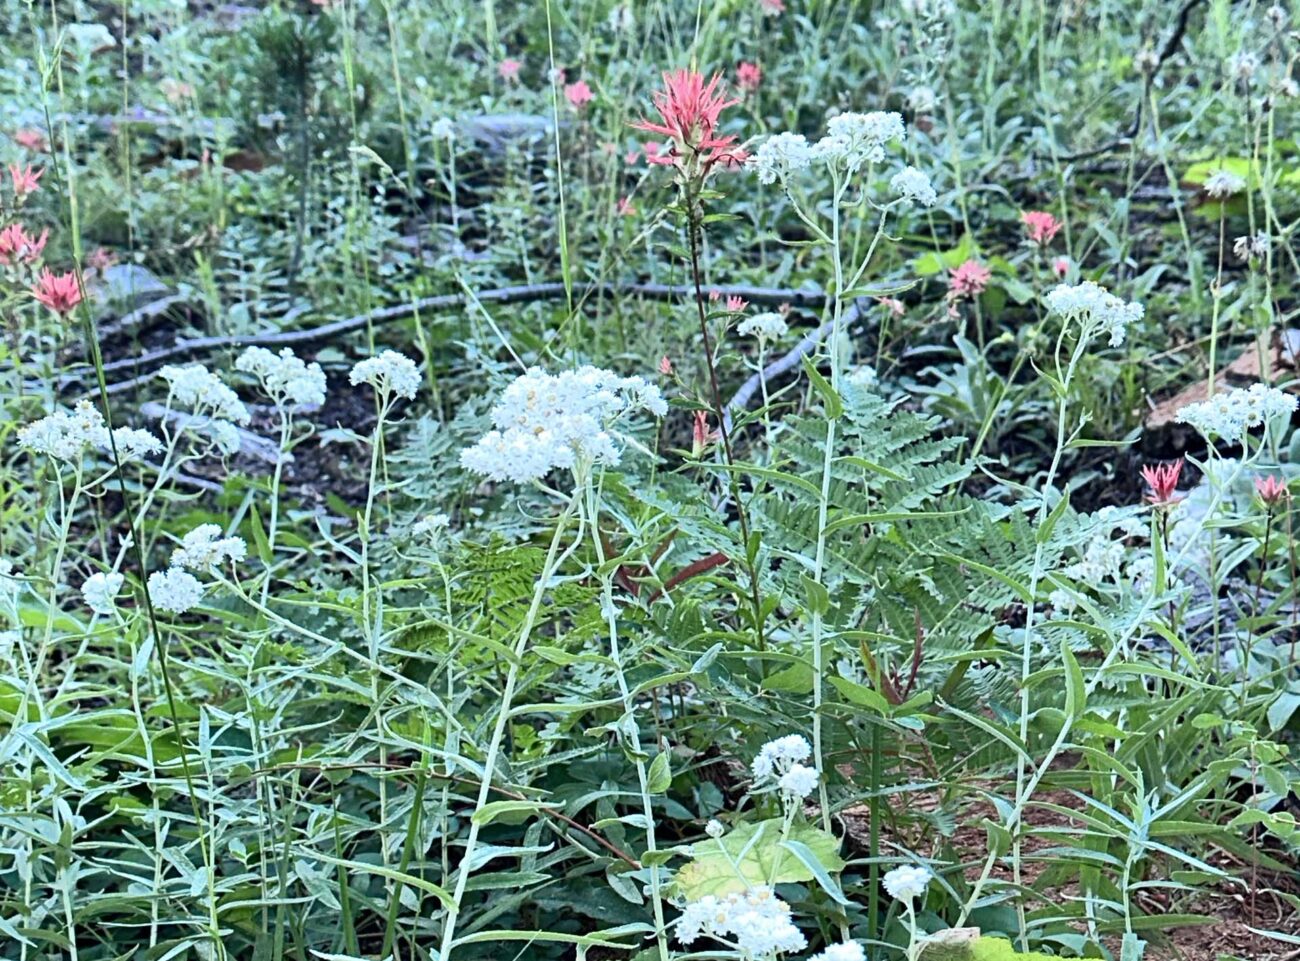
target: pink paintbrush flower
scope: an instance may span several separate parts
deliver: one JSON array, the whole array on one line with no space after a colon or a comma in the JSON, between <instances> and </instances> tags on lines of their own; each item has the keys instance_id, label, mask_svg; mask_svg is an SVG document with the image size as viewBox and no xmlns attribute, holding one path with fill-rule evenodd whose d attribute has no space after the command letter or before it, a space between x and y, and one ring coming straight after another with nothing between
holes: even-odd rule
<instances>
[{"instance_id":1,"label":"pink paintbrush flower","mask_svg":"<svg viewBox=\"0 0 1300 961\"><path fill-rule=\"evenodd\" d=\"M20 168L15 162L7 167L11 178L13 190L16 200L20 202L30 194L39 189L39 182L45 171L43 167L34 171L30 164Z\"/></svg>"},{"instance_id":2,"label":"pink paintbrush flower","mask_svg":"<svg viewBox=\"0 0 1300 961\"><path fill-rule=\"evenodd\" d=\"M953 272L950 278L949 298L954 299L977 296L984 291L991 276L991 271L976 261L972 259L966 261Z\"/></svg>"},{"instance_id":3,"label":"pink paintbrush flower","mask_svg":"<svg viewBox=\"0 0 1300 961\"><path fill-rule=\"evenodd\" d=\"M718 431L709 429L709 423L706 411L698 410L694 413L693 428L693 436L692 455L697 458L703 454L711 444L719 440L721 436Z\"/></svg>"},{"instance_id":4,"label":"pink paintbrush flower","mask_svg":"<svg viewBox=\"0 0 1300 961\"><path fill-rule=\"evenodd\" d=\"M636 208L632 202L630 197L624 196L618 201L616 206L617 212L621 216L634 216L636 213Z\"/></svg>"},{"instance_id":5,"label":"pink paintbrush flower","mask_svg":"<svg viewBox=\"0 0 1300 961\"><path fill-rule=\"evenodd\" d=\"M26 233L25 228L20 223L14 223L0 232L0 263L6 266L15 265L20 262L30 264L39 259L48 239L48 230L44 230L37 238Z\"/></svg>"},{"instance_id":6,"label":"pink paintbrush flower","mask_svg":"<svg viewBox=\"0 0 1300 961\"><path fill-rule=\"evenodd\" d=\"M580 80L564 86L564 95L570 106L579 111L588 103L594 99L594 94L585 80Z\"/></svg>"},{"instance_id":7,"label":"pink paintbrush flower","mask_svg":"<svg viewBox=\"0 0 1300 961\"><path fill-rule=\"evenodd\" d=\"M726 301L726 310L732 313L739 313L745 310L748 306L748 302L738 295L729 295Z\"/></svg>"},{"instance_id":8,"label":"pink paintbrush flower","mask_svg":"<svg viewBox=\"0 0 1300 961\"><path fill-rule=\"evenodd\" d=\"M1051 213L1043 211L1026 211L1021 213L1021 220L1031 243L1040 246L1046 246L1060 230L1063 225Z\"/></svg>"},{"instance_id":9,"label":"pink paintbrush flower","mask_svg":"<svg viewBox=\"0 0 1300 961\"><path fill-rule=\"evenodd\" d=\"M670 141L666 152L647 153L647 162L674 166L690 180L706 178L717 166L740 166L746 157L733 135L718 136L717 129L722 111L740 101L727 98L719 74L707 80L698 72L684 69L663 74L664 89L653 94L653 100L661 121L644 119L631 124L634 128L665 136Z\"/></svg>"},{"instance_id":10,"label":"pink paintbrush flower","mask_svg":"<svg viewBox=\"0 0 1300 961\"><path fill-rule=\"evenodd\" d=\"M31 152L47 152L48 144L43 134L38 130L30 128L25 128L17 131L13 134L13 140L20 147Z\"/></svg>"},{"instance_id":11,"label":"pink paintbrush flower","mask_svg":"<svg viewBox=\"0 0 1300 961\"><path fill-rule=\"evenodd\" d=\"M671 359L665 354L660 360L658 366L659 373L665 376L672 376L674 369Z\"/></svg>"},{"instance_id":12,"label":"pink paintbrush flower","mask_svg":"<svg viewBox=\"0 0 1300 961\"><path fill-rule=\"evenodd\" d=\"M1068 257L1056 257L1052 262L1052 268L1054 275L1058 278L1063 278L1068 274L1071 265Z\"/></svg>"},{"instance_id":13,"label":"pink paintbrush flower","mask_svg":"<svg viewBox=\"0 0 1300 961\"><path fill-rule=\"evenodd\" d=\"M55 312L66 316L81 302L82 296L80 287L75 273L70 272L56 276L47 268L41 272L32 291L37 300Z\"/></svg>"},{"instance_id":14,"label":"pink paintbrush flower","mask_svg":"<svg viewBox=\"0 0 1300 961\"><path fill-rule=\"evenodd\" d=\"M896 318L904 316L905 312L905 305L899 299L888 297L878 297L875 301L888 310L891 316Z\"/></svg>"},{"instance_id":15,"label":"pink paintbrush flower","mask_svg":"<svg viewBox=\"0 0 1300 961\"><path fill-rule=\"evenodd\" d=\"M785 12L785 7L784 0L760 0L759 5L764 15L769 16L779 16Z\"/></svg>"},{"instance_id":16,"label":"pink paintbrush flower","mask_svg":"<svg viewBox=\"0 0 1300 961\"><path fill-rule=\"evenodd\" d=\"M1142 476L1149 488L1148 501L1154 505L1169 505L1176 501L1175 491L1181 471L1183 461L1181 460L1157 465L1146 465L1141 470Z\"/></svg>"},{"instance_id":17,"label":"pink paintbrush flower","mask_svg":"<svg viewBox=\"0 0 1300 961\"><path fill-rule=\"evenodd\" d=\"M118 263L118 258L114 253L101 246L92 251L87 258L87 266L95 270L102 275L106 269Z\"/></svg>"},{"instance_id":18,"label":"pink paintbrush flower","mask_svg":"<svg viewBox=\"0 0 1300 961\"><path fill-rule=\"evenodd\" d=\"M1288 485L1280 478L1275 475L1256 477L1254 484L1256 493L1265 504L1271 508L1275 506L1287 497L1289 493Z\"/></svg>"},{"instance_id":19,"label":"pink paintbrush flower","mask_svg":"<svg viewBox=\"0 0 1300 961\"><path fill-rule=\"evenodd\" d=\"M755 92L760 86L762 79L762 70L757 64L749 62L741 62L738 67L736 73L737 86L743 91L750 93Z\"/></svg>"},{"instance_id":20,"label":"pink paintbrush flower","mask_svg":"<svg viewBox=\"0 0 1300 961\"><path fill-rule=\"evenodd\" d=\"M497 68L500 78L507 83L517 83L519 80L520 72L523 65L522 61L514 58L506 58L499 63Z\"/></svg>"}]
</instances>

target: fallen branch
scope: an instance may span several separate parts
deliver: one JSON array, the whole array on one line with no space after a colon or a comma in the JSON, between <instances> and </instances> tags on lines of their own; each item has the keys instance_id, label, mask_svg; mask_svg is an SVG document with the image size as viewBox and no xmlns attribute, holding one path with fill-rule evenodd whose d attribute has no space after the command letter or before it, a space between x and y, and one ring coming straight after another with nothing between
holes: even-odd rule
<instances>
[{"instance_id":1,"label":"fallen branch","mask_svg":"<svg viewBox=\"0 0 1300 961\"><path fill-rule=\"evenodd\" d=\"M174 345L104 364L106 376L123 371L151 371L162 364L227 349L237 349L255 346L270 348L295 347L325 341L340 335L409 318L420 313L433 313L470 306L471 300L462 293L430 297L353 316L312 328L247 335L198 337L178 340ZM821 308L827 296L822 291L730 285L716 288L722 297L738 296L752 303L767 306L790 305L794 307ZM585 300L593 296L627 295L667 301L694 296L694 288L688 285L606 282L581 286L574 290L575 297ZM488 289L476 295L473 302L480 304L510 304L567 298L566 288L561 282ZM146 374L108 385L108 392L117 393L134 387L147 378ZM90 377L89 368L65 376L59 384L62 388Z\"/></svg>"}]
</instances>

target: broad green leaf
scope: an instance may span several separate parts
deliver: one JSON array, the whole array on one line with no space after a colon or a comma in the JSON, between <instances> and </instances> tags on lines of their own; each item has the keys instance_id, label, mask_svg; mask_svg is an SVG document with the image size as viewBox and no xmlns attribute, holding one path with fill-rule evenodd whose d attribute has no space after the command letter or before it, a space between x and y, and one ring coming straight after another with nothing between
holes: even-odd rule
<instances>
[{"instance_id":1,"label":"broad green leaf","mask_svg":"<svg viewBox=\"0 0 1300 961\"><path fill-rule=\"evenodd\" d=\"M742 824L722 837L695 844L691 861L679 870L673 884L675 893L688 900L697 900L705 896L741 892L760 884L816 881L816 877L804 861L790 850L781 846L783 819L773 818L761 822ZM793 825L788 839L798 842L806 848L805 854L818 861L828 875L838 873L844 864L838 853L839 841L832 835L806 823Z\"/></svg>"}]
</instances>

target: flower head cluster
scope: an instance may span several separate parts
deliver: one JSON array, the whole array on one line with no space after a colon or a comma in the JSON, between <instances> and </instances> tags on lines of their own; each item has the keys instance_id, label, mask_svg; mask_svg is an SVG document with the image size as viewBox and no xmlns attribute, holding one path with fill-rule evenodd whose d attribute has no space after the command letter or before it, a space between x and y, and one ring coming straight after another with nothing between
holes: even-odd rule
<instances>
[{"instance_id":1,"label":"flower head cluster","mask_svg":"<svg viewBox=\"0 0 1300 961\"><path fill-rule=\"evenodd\" d=\"M594 99L594 94L586 80L579 80L573 83L565 85L563 89L564 96L571 107L579 111L588 103Z\"/></svg>"},{"instance_id":2,"label":"flower head cluster","mask_svg":"<svg viewBox=\"0 0 1300 961\"><path fill-rule=\"evenodd\" d=\"M949 279L949 298L953 300L976 297L984 291L991 277L991 271L975 260L969 258L953 271Z\"/></svg>"},{"instance_id":3,"label":"flower head cluster","mask_svg":"<svg viewBox=\"0 0 1300 961\"><path fill-rule=\"evenodd\" d=\"M865 954L863 949L858 943L850 941L839 944L829 946L824 950L811 958L810 961L865 961Z\"/></svg>"},{"instance_id":4,"label":"flower head cluster","mask_svg":"<svg viewBox=\"0 0 1300 961\"><path fill-rule=\"evenodd\" d=\"M1178 411L1176 421L1189 425L1208 438L1217 437L1228 443L1241 443L1250 429L1282 416L1288 416L1296 410L1297 404L1296 396L1258 382L1245 390L1240 388L1219 392L1207 400L1190 404Z\"/></svg>"},{"instance_id":5,"label":"flower head cluster","mask_svg":"<svg viewBox=\"0 0 1300 961\"><path fill-rule=\"evenodd\" d=\"M254 375L279 408L291 406L319 406L325 402L326 380L319 363L306 364L288 348L283 348L278 355L262 347L249 347L236 361L236 369Z\"/></svg>"},{"instance_id":6,"label":"flower head cluster","mask_svg":"<svg viewBox=\"0 0 1300 961\"><path fill-rule=\"evenodd\" d=\"M765 886L759 886L744 894L733 893L720 897L710 895L685 905L677 924L677 938L683 945L690 945L702 935L734 943L746 958L767 958L775 954L798 951L806 947L806 938L792 922L790 907Z\"/></svg>"},{"instance_id":7,"label":"flower head cluster","mask_svg":"<svg viewBox=\"0 0 1300 961\"><path fill-rule=\"evenodd\" d=\"M216 375L198 363L183 366L165 365L159 372L170 388L170 400L186 408L191 412L242 425L248 424L250 417L249 411L235 392Z\"/></svg>"},{"instance_id":8,"label":"flower head cluster","mask_svg":"<svg viewBox=\"0 0 1300 961\"><path fill-rule=\"evenodd\" d=\"M1141 320L1144 314L1143 305L1124 301L1092 281L1085 281L1077 285L1059 284L1045 296L1049 311L1069 321L1076 321L1083 325L1086 336L1101 330L1109 334L1111 347L1123 344L1127 328Z\"/></svg>"},{"instance_id":9,"label":"flower head cluster","mask_svg":"<svg viewBox=\"0 0 1300 961\"><path fill-rule=\"evenodd\" d=\"M737 68L736 75L736 82L740 89L748 93L756 91L761 84L762 76L762 70L758 64L749 62L741 62Z\"/></svg>"},{"instance_id":10,"label":"flower head cluster","mask_svg":"<svg viewBox=\"0 0 1300 961\"><path fill-rule=\"evenodd\" d=\"M884 875L882 882L888 894L896 900L910 902L923 897L933 876L929 870L923 867L906 865L891 870Z\"/></svg>"},{"instance_id":11,"label":"flower head cluster","mask_svg":"<svg viewBox=\"0 0 1300 961\"><path fill-rule=\"evenodd\" d=\"M221 537L222 530L218 524L202 524L184 535L180 546L173 551L171 558L171 567L202 572L210 572L225 562L237 562L244 559L247 549L245 541L237 536Z\"/></svg>"},{"instance_id":12,"label":"flower head cluster","mask_svg":"<svg viewBox=\"0 0 1300 961\"><path fill-rule=\"evenodd\" d=\"M928 175L914 166L906 166L890 179L890 188L905 203L918 203L927 207L933 206L937 200L937 194Z\"/></svg>"},{"instance_id":13,"label":"flower head cluster","mask_svg":"<svg viewBox=\"0 0 1300 961\"><path fill-rule=\"evenodd\" d=\"M1246 189L1247 183L1242 177L1225 170L1220 169L1213 172L1204 182L1204 189L1211 198L1218 199L1225 199Z\"/></svg>"},{"instance_id":14,"label":"flower head cluster","mask_svg":"<svg viewBox=\"0 0 1300 961\"><path fill-rule=\"evenodd\" d=\"M801 735L791 734L765 743L752 763L751 769L755 782L763 782L779 776L789 770L792 766L808 759L811 755L811 748L807 740Z\"/></svg>"},{"instance_id":15,"label":"flower head cluster","mask_svg":"<svg viewBox=\"0 0 1300 961\"><path fill-rule=\"evenodd\" d=\"M1270 475L1255 477L1254 486L1257 494L1263 503L1271 508L1282 502L1289 495L1289 488L1287 482L1276 475Z\"/></svg>"},{"instance_id":16,"label":"flower head cluster","mask_svg":"<svg viewBox=\"0 0 1300 961\"><path fill-rule=\"evenodd\" d=\"M803 799L812 794L817 788L820 778L818 772L814 769L805 765L796 763L783 773L779 779L778 784L782 794L792 799Z\"/></svg>"},{"instance_id":17,"label":"flower head cluster","mask_svg":"<svg viewBox=\"0 0 1300 961\"><path fill-rule=\"evenodd\" d=\"M740 101L726 96L720 74L706 81L703 75L691 70L683 69L663 75L664 89L651 95L661 121L644 119L631 124L634 128L664 136L670 140L668 149L651 155L647 150L647 161L652 164L672 165L690 181L702 180L719 167L734 167L744 162L747 154L737 144L735 135L718 135L721 112Z\"/></svg>"},{"instance_id":18,"label":"flower head cluster","mask_svg":"<svg viewBox=\"0 0 1300 961\"><path fill-rule=\"evenodd\" d=\"M67 316L82 300L81 287L74 272L55 275L47 268L42 270L32 290L33 296L42 304L59 314Z\"/></svg>"},{"instance_id":19,"label":"flower head cluster","mask_svg":"<svg viewBox=\"0 0 1300 961\"><path fill-rule=\"evenodd\" d=\"M44 168L35 169L29 164L22 168L16 163L12 163L8 167L14 195L17 202L21 204L27 196L39 189L39 182L45 171Z\"/></svg>"},{"instance_id":20,"label":"flower head cluster","mask_svg":"<svg viewBox=\"0 0 1300 961\"><path fill-rule=\"evenodd\" d=\"M39 260L48 239L48 230L44 230L37 238L27 233L23 225L16 222L0 231L0 265L9 266L21 263L31 264Z\"/></svg>"},{"instance_id":21,"label":"flower head cluster","mask_svg":"<svg viewBox=\"0 0 1300 961\"><path fill-rule=\"evenodd\" d=\"M803 135L789 132L782 132L767 138L757 149L747 163L757 172L760 183L770 184L780 180L783 184L792 173L808 168L813 160L813 149Z\"/></svg>"},{"instance_id":22,"label":"flower head cluster","mask_svg":"<svg viewBox=\"0 0 1300 961\"><path fill-rule=\"evenodd\" d=\"M1241 236L1234 239L1233 250L1234 254L1239 260L1260 259L1266 257L1269 252L1271 244L1269 236L1266 232L1258 232L1252 236ZM4 252L0 246L0 253Z\"/></svg>"},{"instance_id":23,"label":"flower head cluster","mask_svg":"<svg viewBox=\"0 0 1300 961\"><path fill-rule=\"evenodd\" d=\"M110 615L116 611L116 597L120 591L124 582L124 576L116 572L97 572L86 579L83 583L81 593L88 607L97 614Z\"/></svg>"},{"instance_id":24,"label":"flower head cluster","mask_svg":"<svg viewBox=\"0 0 1300 961\"><path fill-rule=\"evenodd\" d=\"M193 575L181 568L173 567L165 571L156 571L150 574L148 581L148 592L153 607L163 611L179 614L189 611L201 602L204 590L203 586Z\"/></svg>"},{"instance_id":25,"label":"flower head cluster","mask_svg":"<svg viewBox=\"0 0 1300 961\"><path fill-rule=\"evenodd\" d=\"M1146 465L1141 470L1142 477L1150 489L1148 500L1154 505L1166 505L1175 501L1175 492L1183 463L1181 459L1173 462L1156 465Z\"/></svg>"},{"instance_id":26,"label":"flower head cluster","mask_svg":"<svg viewBox=\"0 0 1300 961\"><path fill-rule=\"evenodd\" d=\"M813 148L815 157L825 162L842 164L850 172L856 171L866 164L883 162L886 144L904 139L904 127L901 115L896 112L873 111L866 113L846 112L831 118L827 124L827 134Z\"/></svg>"},{"instance_id":27,"label":"flower head cluster","mask_svg":"<svg viewBox=\"0 0 1300 961\"><path fill-rule=\"evenodd\" d=\"M70 463L78 462L88 449L107 451L116 448L120 460L124 462L137 460L161 450L162 444L150 431L123 427L109 431L100 412L88 400L82 400L72 412L57 411L20 429L18 435L19 446L30 452L46 455L58 460Z\"/></svg>"},{"instance_id":28,"label":"flower head cluster","mask_svg":"<svg viewBox=\"0 0 1300 961\"><path fill-rule=\"evenodd\" d=\"M385 350L376 356L359 362L352 368L349 377L350 383L355 386L365 383L373 387L377 393L385 397L391 394L413 400L419 389L421 382L419 370L414 361L399 352Z\"/></svg>"},{"instance_id":29,"label":"flower head cluster","mask_svg":"<svg viewBox=\"0 0 1300 961\"><path fill-rule=\"evenodd\" d=\"M658 388L639 377L623 377L606 370L588 366L554 375L533 367L508 386L490 414L495 428L461 454L463 467L493 480L523 483L541 478L556 468L584 471L594 464L617 464L620 452L612 428L616 420L640 408L661 417L668 409Z\"/></svg>"},{"instance_id":30,"label":"flower head cluster","mask_svg":"<svg viewBox=\"0 0 1300 961\"><path fill-rule=\"evenodd\" d=\"M738 325L737 330L742 336L753 336L762 341L781 339L788 331L788 326L783 315L778 312L764 312L752 316L743 321Z\"/></svg>"},{"instance_id":31,"label":"flower head cluster","mask_svg":"<svg viewBox=\"0 0 1300 961\"><path fill-rule=\"evenodd\" d=\"M1062 224L1051 213L1044 211L1024 211L1021 215L1021 221L1025 229L1028 240L1033 244L1040 246L1045 246L1054 238L1061 228Z\"/></svg>"}]
</instances>

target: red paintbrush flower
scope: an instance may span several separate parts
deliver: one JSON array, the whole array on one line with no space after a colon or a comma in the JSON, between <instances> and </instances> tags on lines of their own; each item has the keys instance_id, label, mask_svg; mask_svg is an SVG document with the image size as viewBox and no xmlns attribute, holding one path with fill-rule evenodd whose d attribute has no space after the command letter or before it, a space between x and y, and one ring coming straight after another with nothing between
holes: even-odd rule
<instances>
[{"instance_id":1,"label":"red paintbrush flower","mask_svg":"<svg viewBox=\"0 0 1300 961\"><path fill-rule=\"evenodd\" d=\"M1141 473L1149 488L1148 501L1155 505L1168 505L1176 500L1175 491L1182 467L1182 459L1174 462L1157 465L1147 465L1142 468Z\"/></svg>"},{"instance_id":2,"label":"red paintbrush flower","mask_svg":"<svg viewBox=\"0 0 1300 961\"><path fill-rule=\"evenodd\" d=\"M1256 478L1254 484L1256 492L1262 501L1271 508L1279 503L1288 495L1289 491L1287 484L1274 474Z\"/></svg>"},{"instance_id":3,"label":"red paintbrush flower","mask_svg":"<svg viewBox=\"0 0 1300 961\"><path fill-rule=\"evenodd\" d=\"M82 296L80 287L75 273L70 272L56 276L47 267L40 274L32 291L37 300L55 312L66 316L81 302Z\"/></svg>"},{"instance_id":4,"label":"red paintbrush flower","mask_svg":"<svg viewBox=\"0 0 1300 961\"><path fill-rule=\"evenodd\" d=\"M707 176L716 166L739 166L746 157L745 151L736 145L736 136L717 136L717 128L722 110L738 103L737 99L726 97L721 76L716 74L707 82L699 72L684 69L663 75L664 89L653 94L653 100L662 122L645 119L632 123L634 128L669 137L668 150L651 157L647 150L647 162L654 164L671 164L689 176L695 174Z\"/></svg>"},{"instance_id":5,"label":"red paintbrush flower","mask_svg":"<svg viewBox=\"0 0 1300 961\"><path fill-rule=\"evenodd\" d=\"M21 262L30 264L39 259L48 239L48 230L44 230L39 237L33 237L26 232L22 224L14 223L0 232L0 264L7 266Z\"/></svg>"},{"instance_id":6,"label":"red paintbrush flower","mask_svg":"<svg viewBox=\"0 0 1300 961\"><path fill-rule=\"evenodd\" d=\"M20 202L28 195L36 191L39 187L39 181L44 172L44 168L34 170L30 164L22 167L15 163L7 167L12 181L13 190L16 199Z\"/></svg>"}]
</instances>

